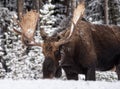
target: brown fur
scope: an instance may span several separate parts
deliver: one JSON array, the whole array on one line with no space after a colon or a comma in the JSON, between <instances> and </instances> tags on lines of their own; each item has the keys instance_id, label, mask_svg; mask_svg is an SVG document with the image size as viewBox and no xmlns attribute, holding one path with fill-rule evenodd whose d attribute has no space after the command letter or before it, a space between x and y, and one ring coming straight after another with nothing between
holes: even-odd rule
<instances>
[{"instance_id":1,"label":"brown fur","mask_svg":"<svg viewBox=\"0 0 120 89\"><path fill-rule=\"evenodd\" d=\"M75 27L74 31L71 37L69 42L63 45L61 45L58 47L57 48L58 49L60 46L61 53L60 52L61 62L61 66L65 71L66 75L68 79L78 79L78 74L81 73L85 74L86 78L86 80L95 80L95 72L96 68L98 70L104 71L112 69L115 65L116 67L116 71L118 75L118 79L120 79L120 40L120 27L116 26L115 26L95 25L85 21L78 21L78 22ZM70 30L67 30L60 33L61 38L63 35L66 39L68 37ZM52 56L53 51L51 49L49 58L56 60L54 53ZM51 44L53 44L57 41L53 41L49 43ZM55 52L56 48L54 48L53 45L51 45L53 48ZM45 55L46 58L49 55ZM44 52L48 52L47 50ZM59 40L60 39L56 40L59 41ZM44 48L43 49L44 51ZM53 57L50 57L51 56Z\"/></svg>"},{"instance_id":2,"label":"brown fur","mask_svg":"<svg viewBox=\"0 0 120 89\"><path fill-rule=\"evenodd\" d=\"M91 24L88 22L82 21L78 21L77 25L76 25L74 33L73 33L70 41L69 44L64 45L64 51L63 49L64 54L62 57L62 61L61 65L65 71L68 79L78 79L78 76L76 76L80 73L82 73L86 75L86 80L95 80L95 75L94 68L98 69L96 70L101 70L106 71L104 70L109 70L115 66L117 66L116 71L118 75L118 79L120 79L120 58L119 60L120 54L120 27L116 26L112 26L98 25Z\"/></svg>"}]
</instances>

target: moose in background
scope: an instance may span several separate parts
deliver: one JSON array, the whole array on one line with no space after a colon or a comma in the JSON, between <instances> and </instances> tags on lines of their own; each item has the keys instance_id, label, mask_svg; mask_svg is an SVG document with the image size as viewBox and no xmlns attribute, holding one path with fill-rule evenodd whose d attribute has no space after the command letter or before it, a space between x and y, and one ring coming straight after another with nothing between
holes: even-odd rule
<instances>
[{"instance_id":1,"label":"moose in background","mask_svg":"<svg viewBox=\"0 0 120 89\"><path fill-rule=\"evenodd\" d=\"M116 67L116 70L115 70L118 76L118 80L120 80L120 27L118 26L114 26L102 25L92 24L89 22L82 20L83 15L85 7L84 6L84 2L80 3L74 11L73 13L73 17L71 20L71 26L68 27L64 30L57 34L54 34L54 35L50 37L41 29L41 30L40 34L44 41L43 43L27 42L26 43L27 46L41 46L43 50L43 53L45 57L43 65L43 77L46 78L60 77L61 75L61 68L63 68L67 77L67 79L71 79L78 80L78 74L85 74L85 80L95 80L95 72L96 70L105 71L109 70L115 67ZM26 33L24 30L24 28L22 28L22 34ZM26 36L22 35L23 38ZM30 23L29 21L26 22ZM29 37L28 40L30 41ZM28 36L30 36L29 33Z\"/></svg>"}]
</instances>

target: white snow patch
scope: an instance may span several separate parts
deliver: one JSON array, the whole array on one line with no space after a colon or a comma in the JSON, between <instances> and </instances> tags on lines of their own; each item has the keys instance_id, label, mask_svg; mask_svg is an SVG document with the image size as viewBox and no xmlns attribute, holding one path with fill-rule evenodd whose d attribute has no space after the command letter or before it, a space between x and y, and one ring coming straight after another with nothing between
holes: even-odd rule
<instances>
[{"instance_id":1,"label":"white snow patch","mask_svg":"<svg viewBox=\"0 0 120 89\"><path fill-rule=\"evenodd\" d=\"M57 80L44 80L40 79L42 80L0 80L0 88L3 89L120 89L120 81L118 82L108 82L92 81L75 81L71 80L67 81Z\"/></svg>"}]
</instances>

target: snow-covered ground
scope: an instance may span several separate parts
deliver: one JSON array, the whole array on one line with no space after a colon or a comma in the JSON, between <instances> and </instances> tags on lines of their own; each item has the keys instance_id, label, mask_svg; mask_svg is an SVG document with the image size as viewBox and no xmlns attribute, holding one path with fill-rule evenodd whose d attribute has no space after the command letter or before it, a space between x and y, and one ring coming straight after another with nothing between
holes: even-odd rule
<instances>
[{"instance_id":1,"label":"snow-covered ground","mask_svg":"<svg viewBox=\"0 0 120 89\"><path fill-rule=\"evenodd\" d=\"M65 80L67 81L59 80L0 80L0 89L120 89L120 81L118 82L110 82L94 81L80 81L82 80L77 81L69 80L70 81Z\"/></svg>"}]
</instances>

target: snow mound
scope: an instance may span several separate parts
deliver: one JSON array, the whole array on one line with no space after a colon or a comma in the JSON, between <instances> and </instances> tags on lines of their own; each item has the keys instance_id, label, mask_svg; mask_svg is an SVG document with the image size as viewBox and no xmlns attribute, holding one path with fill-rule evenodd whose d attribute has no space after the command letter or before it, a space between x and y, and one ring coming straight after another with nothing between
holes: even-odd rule
<instances>
[{"instance_id":1,"label":"snow mound","mask_svg":"<svg viewBox=\"0 0 120 89\"><path fill-rule=\"evenodd\" d=\"M67 81L57 80L21 80L17 81L13 80L15 81L11 80L0 80L0 88L3 89L120 89L120 81L118 82L108 82L92 81L75 81L71 80Z\"/></svg>"}]
</instances>

